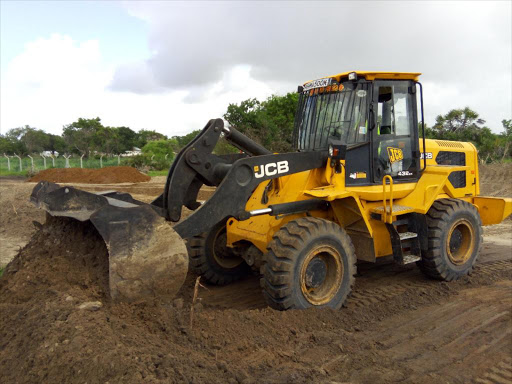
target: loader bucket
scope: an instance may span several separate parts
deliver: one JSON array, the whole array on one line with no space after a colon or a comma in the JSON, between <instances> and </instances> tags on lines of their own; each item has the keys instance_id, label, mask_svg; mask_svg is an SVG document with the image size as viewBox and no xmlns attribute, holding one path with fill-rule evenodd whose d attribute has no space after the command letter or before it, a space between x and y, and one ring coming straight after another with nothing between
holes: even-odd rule
<instances>
[{"instance_id":1,"label":"loader bucket","mask_svg":"<svg viewBox=\"0 0 512 384\"><path fill-rule=\"evenodd\" d=\"M115 301L130 302L146 301L156 299L166 301L172 299L184 283L188 268L188 258L186 246L182 239L157 211L160 208L134 200L129 194L110 192L99 194L86 192L72 187L61 187L57 184L42 181L34 187L30 199L36 206L45 210L52 216L73 218L82 222L90 220L105 241L109 254L109 285L111 298Z\"/></svg>"}]
</instances>

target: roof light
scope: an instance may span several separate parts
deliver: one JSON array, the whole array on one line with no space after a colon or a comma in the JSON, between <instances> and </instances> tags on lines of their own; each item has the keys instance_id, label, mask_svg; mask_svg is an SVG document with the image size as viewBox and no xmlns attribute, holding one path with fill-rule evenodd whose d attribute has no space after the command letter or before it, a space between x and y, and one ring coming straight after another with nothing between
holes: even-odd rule
<instances>
[{"instance_id":1,"label":"roof light","mask_svg":"<svg viewBox=\"0 0 512 384\"><path fill-rule=\"evenodd\" d=\"M356 72L352 72L348 74L348 80L353 81L357 80L357 76Z\"/></svg>"}]
</instances>

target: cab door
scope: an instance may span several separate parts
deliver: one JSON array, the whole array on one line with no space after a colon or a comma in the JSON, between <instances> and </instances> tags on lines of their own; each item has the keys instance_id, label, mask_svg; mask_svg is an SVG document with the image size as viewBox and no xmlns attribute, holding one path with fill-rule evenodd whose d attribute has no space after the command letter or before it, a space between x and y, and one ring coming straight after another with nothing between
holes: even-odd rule
<instances>
[{"instance_id":1,"label":"cab door","mask_svg":"<svg viewBox=\"0 0 512 384\"><path fill-rule=\"evenodd\" d=\"M419 152L418 126L416 110L415 84L411 81L396 80L392 81L374 81L373 108L375 123L372 131L373 183L381 183L384 176L389 174L395 182L412 182L417 181L419 174Z\"/></svg>"}]
</instances>

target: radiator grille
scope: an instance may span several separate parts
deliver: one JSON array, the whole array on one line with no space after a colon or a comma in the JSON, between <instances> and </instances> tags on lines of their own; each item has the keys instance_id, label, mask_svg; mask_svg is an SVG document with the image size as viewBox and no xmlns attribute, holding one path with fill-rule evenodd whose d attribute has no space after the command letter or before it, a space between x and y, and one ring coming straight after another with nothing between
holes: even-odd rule
<instances>
[{"instance_id":1,"label":"radiator grille","mask_svg":"<svg viewBox=\"0 0 512 384\"><path fill-rule=\"evenodd\" d=\"M464 148L463 144L459 142L450 141L440 140L435 140L435 141L438 145L442 147L455 148Z\"/></svg>"},{"instance_id":2,"label":"radiator grille","mask_svg":"<svg viewBox=\"0 0 512 384\"><path fill-rule=\"evenodd\" d=\"M437 156L435 160L437 164L441 165L464 166L466 165L466 158L464 152L446 151L440 151ZM462 188L466 187L466 171L455 171L450 173L448 179L454 188Z\"/></svg>"},{"instance_id":3,"label":"radiator grille","mask_svg":"<svg viewBox=\"0 0 512 384\"><path fill-rule=\"evenodd\" d=\"M466 171L454 171L449 175L448 179L455 189L456 188L462 188L466 187Z\"/></svg>"},{"instance_id":4,"label":"radiator grille","mask_svg":"<svg viewBox=\"0 0 512 384\"><path fill-rule=\"evenodd\" d=\"M463 152L444 151L440 151L436 157L436 160L435 160L438 165L456 165L465 166L466 164L465 153Z\"/></svg>"}]
</instances>

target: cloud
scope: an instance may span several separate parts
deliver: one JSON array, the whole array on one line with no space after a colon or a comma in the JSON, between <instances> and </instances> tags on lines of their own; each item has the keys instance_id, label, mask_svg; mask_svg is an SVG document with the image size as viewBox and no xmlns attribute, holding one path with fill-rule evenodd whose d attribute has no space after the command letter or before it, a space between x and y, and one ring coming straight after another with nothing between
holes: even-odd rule
<instances>
[{"instance_id":1,"label":"cloud","mask_svg":"<svg viewBox=\"0 0 512 384\"><path fill-rule=\"evenodd\" d=\"M116 73L110 89L144 94L164 90L190 90L196 96L188 98L194 102L202 98L196 93L208 89L225 80L225 73L237 66L249 65L251 78L281 92L295 89L296 85L310 79L353 69L407 71L420 71L424 73L423 80L432 86L424 91L435 106L444 101L437 93L438 89L457 89L459 99L450 101L444 108L435 108L435 114L445 113L447 108L469 103L496 125L503 118L511 115L511 25L510 20L511 6L508 2L263 2L126 2L125 6L131 14L145 20L150 28L149 43L152 55L139 64L145 69L121 67ZM140 81L141 72L148 80ZM224 89L230 89L225 82Z\"/></svg>"},{"instance_id":2,"label":"cloud","mask_svg":"<svg viewBox=\"0 0 512 384\"><path fill-rule=\"evenodd\" d=\"M48 126L58 120L70 123L78 118L76 113L81 109L96 102L97 91L110 82L112 69L105 69L101 64L101 57L98 41L94 40L77 43L68 36L55 34L47 39L40 38L25 45L25 50L11 61L2 76L1 99L1 123L2 131L18 126L28 124L38 126L42 124L51 131L60 130L61 126Z\"/></svg>"},{"instance_id":3,"label":"cloud","mask_svg":"<svg viewBox=\"0 0 512 384\"><path fill-rule=\"evenodd\" d=\"M108 89L119 91L128 91L140 94L147 94L165 92L166 88L158 84L154 76L154 74L147 62L136 62L134 63L126 63L117 68L116 72L114 74L112 82Z\"/></svg>"},{"instance_id":4,"label":"cloud","mask_svg":"<svg viewBox=\"0 0 512 384\"><path fill-rule=\"evenodd\" d=\"M237 66L224 73L221 80L209 87L196 86L181 90L167 90L154 83L152 91L141 94L120 90L113 93L108 86L120 73L106 63L102 56L100 42L95 40L80 42L74 40L69 36L55 34L48 38L39 38L25 45L25 50L11 61L2 76L0 115L0 130L3 134L9 129L27 124L54 133L60 133L63 125L69 124L81 117L86 118L100 117L104 125L117 126L127 126L133 129L153 129L168 135L184 134L203 127L210 118L221 117L229 103L251 97L265 98L273 92L269 87L250 78L250 66ZM143 87L151 73L139 67L138 77L129 77L131 87ZM127 67L134 68L139 64L135 63Z\"/></svg>"},{"instance_id":5,"label":"cloud","mask_svg":"<svg viewBox=\"0 0 512 384\"><path fill-rule=\"evenodd\" d=\"M0 129L2 133L11 128L27 124L56 133L65 125L84 117L101 117L105 125L153 129L169 135L183 134L202 127L210 118L221 117L228 104L254 97L263 99L273 94L294 91L297 85L308 80L352 69L423 72L426 122L432 125L436 115L446 113L449 109L469 106L477 111L496 132L501 130L501 119L512 117L511 2L366 2L125 2L122 9L147 23L149 55L145 60L111 64L101 52L109 48L102 40L77 41L73 36L55 35L35 39L25 45L23 52L2 68L0 111Z\"/></svg>"}]
</instances>

